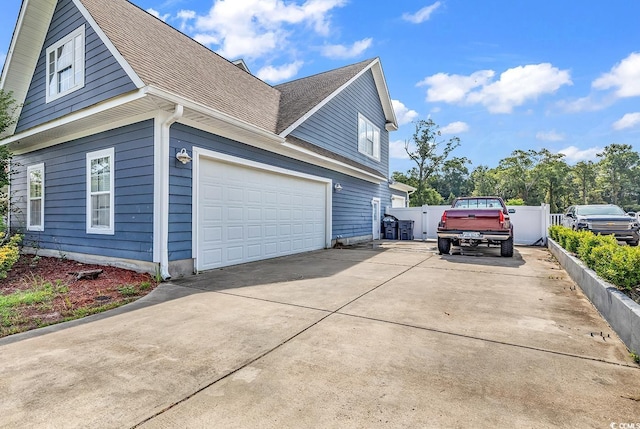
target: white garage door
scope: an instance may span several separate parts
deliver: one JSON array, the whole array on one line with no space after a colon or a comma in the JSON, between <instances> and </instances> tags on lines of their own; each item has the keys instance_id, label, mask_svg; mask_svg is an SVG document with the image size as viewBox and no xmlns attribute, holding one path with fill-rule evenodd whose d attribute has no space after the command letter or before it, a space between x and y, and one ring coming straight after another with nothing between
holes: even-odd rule
<instances>
[{"instance_id":1,"label":"white garage door","mask_svg":"<svg viewBox=\"0 0 640 429\"><path fill-rule=\"evenodd\" d=\"M326 217L327 183L262 169L203 157L199 163L197 177L198 182L197 199L197 270L204 270L324 248L326 244Z\"/></svg>"}]
</instances>

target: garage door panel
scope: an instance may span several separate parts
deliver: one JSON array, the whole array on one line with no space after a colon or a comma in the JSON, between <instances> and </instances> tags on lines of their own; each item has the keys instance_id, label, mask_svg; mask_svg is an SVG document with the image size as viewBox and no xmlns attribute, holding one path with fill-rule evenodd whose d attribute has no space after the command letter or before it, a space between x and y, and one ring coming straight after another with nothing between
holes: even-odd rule
<instances>
[{"instance_id":1,"label":"garage door panel","mask_svg":"<svg viewBox=\"0 0 640 429\"><path fill-rule=\"evenodd\" d=\"M197 205L199 223L196 227L198 244L197 264L199 270L203 270L299 252L324 248L326 238L326 183L225 162L201 158L198 171L199 191Z\"/></svg>"}]
</instances>

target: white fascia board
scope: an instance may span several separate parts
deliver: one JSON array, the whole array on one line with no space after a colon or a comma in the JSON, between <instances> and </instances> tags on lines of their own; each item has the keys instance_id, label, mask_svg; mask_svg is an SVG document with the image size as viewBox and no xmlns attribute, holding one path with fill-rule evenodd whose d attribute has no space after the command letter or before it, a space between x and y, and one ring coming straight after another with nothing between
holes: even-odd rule
<instances>
[{"instance_id":1,"label":"white fascia board","mask_svg":"<svg viewBox=\"0 0 640 429\"><path fill-rule=\"evenodd\" d=\"M385 128L389 131L396 131L398 128L397 119L393 107L381 64L379 58L376 58L372 64L372 71L378 92L383 108L387 122Z\"/></svg>"},{"instance_id":2,"label":"white fascia board","mask_svg":"<svg viewBox=\"0 0 640 429\"><path fill-rule=\"evenodd\" d=\"M32 145L25 149L15 146L10 149L13 155L20 155L64 143L118 128L148 120L153 119L156 113L152 112L146 112L139 115L131 116L121 120L111 122L87 129L76 133L66 134L62 137L54 139L48 139L36 145Z\"/></svg>"},{"instance_id":3,"label":"white fascia board","mask_svg":"<svg viewBox=\"0 0 640 429\"><path fill-rule=\"evenodd\" d=\"M270 140L278 144L282 143L284 139L274 133L258 127L217 110L162 89L152 86L148 86L143 90L147 93L164 99L172 103L182 105L185 109L189 109L203 114L227 123L245 131L250 132L265 139Z\"/></svg>"},{"instance_id":4,"label":"white fascia board","mask_svg":"<svg viewBox=\"0 0 640 429\"><path fill-rule=\"evenodd\" d=\"M386 181L387 179L381 176L375 175L366 171L350 165L337 160L326 157L317 153L290 143L286 142L281 145L288 149L299 152L301 155L305 155L308 162L318 166L343 173L369 182L378 184ZM304 160L300 156L296 159Z\"/></svg>"},{"instance_id":5,"label":"white fascia board","mask_svg":"<svg viewBox=\"0 0 640 429\"><path fill-rule=\"evenodd\" d=\"M6 145L18 142L22 139L36 135L47 131L88 117L136 100L140 99L146 96L144 92L140 90L133 93L107 101L79 111L63 117L32 128L18 134L13 135L5 139L0 141L0 146Z\"/></svg>"},{"instance_id":6,"label":"white fascia board","mask_svg":"<svg viewBox=\"0 0 640 429\"><path fill-rule=\"evenodd\" d=\"M390 188L396 190L404 192L413 192L417 190L418 189L414 187L403 183L397 182L396 182L389 185Z\"/></svg>"},{"instance_id":7,"label":"white fascia board","mask_svg":"<svg viewBox=\"0 0 640 429\"><path fill-rule=\"evenodd\" d=\"M125 71L129 77L138 89L142 88L146 85L138 75L115 47L111 41L93 18L89 12L79 0L72 0L75 5L92 28L114 57L119 64Z\"/></svg>"},{"instance_id":8,"label":"white fascia board","mask_svg":"<svg viewBox=\"0 0 640 429\"><path fill-rule=\"evenodd\" d=\"M19 117L26 97L49 26L57 1L53 0L24 0L20 10L0 79L0 89L14 92L13 96L17 103L17 107L14 113ZM6 129L4 135L12 135L18 123L14 123Z\"/></svg>"}]
</instances>

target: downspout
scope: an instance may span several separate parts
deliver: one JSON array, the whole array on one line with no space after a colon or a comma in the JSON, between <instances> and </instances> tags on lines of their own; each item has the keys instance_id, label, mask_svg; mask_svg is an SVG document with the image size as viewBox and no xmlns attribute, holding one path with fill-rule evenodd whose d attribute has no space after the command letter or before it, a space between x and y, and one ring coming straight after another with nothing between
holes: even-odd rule
<instances>
[{"instance_id":1,"label":"downspout","mask_svg":"<svg viewBox=\"0 0 640 429\"><path fill-rule=\"evenodd\" d=\"M169 251L168 247L169 231L169 186L170 164L170 127L183 116L184 110L184 106L176 103L174 113L166 119L161 119L160 129L159 166L159 179L160 183L159 196L160 201L159 208L159 238L160 274L163 280L170 279L168 255Z\"/></svg>"}]
</instances>

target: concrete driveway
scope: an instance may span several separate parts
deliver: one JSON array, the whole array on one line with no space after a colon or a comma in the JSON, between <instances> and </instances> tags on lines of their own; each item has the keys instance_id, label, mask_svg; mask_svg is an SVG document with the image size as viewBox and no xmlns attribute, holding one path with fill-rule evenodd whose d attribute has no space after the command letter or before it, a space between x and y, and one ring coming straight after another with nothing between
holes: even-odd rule
<instances>
[{"instance_id":1,"label":"concrete driveway","mask_svg":"<svg viewBox=\"0 0 640 429\"><path fill-rule=\"evenodd\" d=\"M514 258L500 258L496 248L440 257L430 242L386 242L376 248L334 249L228 268L163 285L150 296L130 307L77 323L0 340L0 427L120 428L125 427L162 428L404 427L609 428L611 424L640 422L640 371L622 344L582 294L542 248L517 248Z\"/></svg>"}]
</instances>

